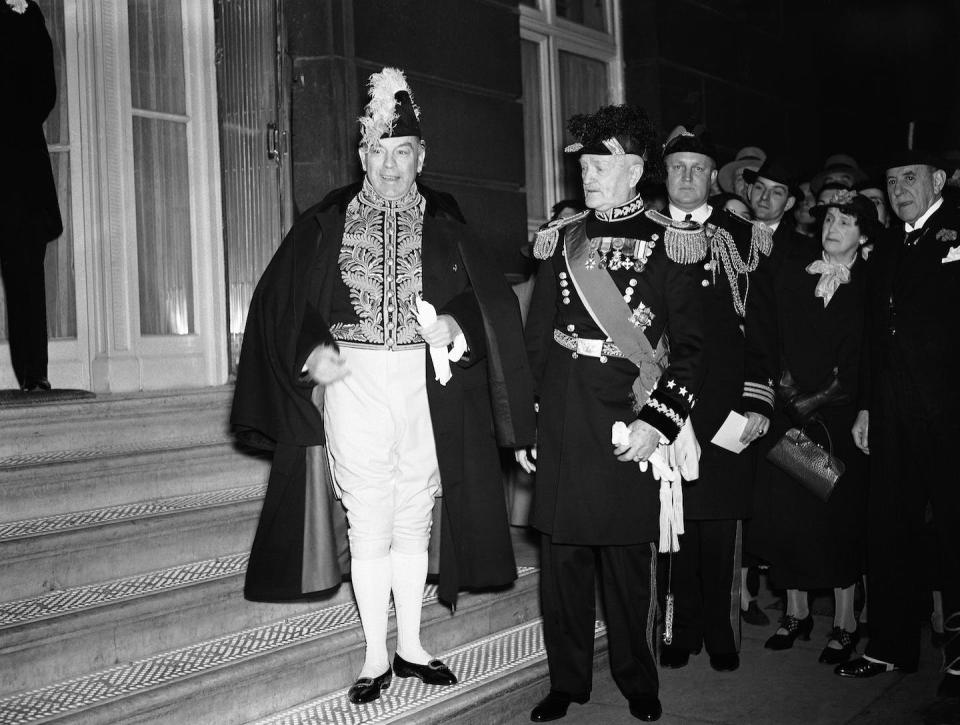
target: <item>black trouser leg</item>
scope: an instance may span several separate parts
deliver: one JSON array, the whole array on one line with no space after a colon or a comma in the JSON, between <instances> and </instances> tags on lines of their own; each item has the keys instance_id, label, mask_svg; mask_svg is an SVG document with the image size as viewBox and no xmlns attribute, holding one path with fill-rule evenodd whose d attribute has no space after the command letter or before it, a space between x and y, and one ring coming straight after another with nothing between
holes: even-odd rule
<instances>
[{"instance_id":1,"label":"black trouser leg","mask_svg":"<svg viewBox=\"0 0 960 725\"><path fill-rule=\"evenodd\" d=\"M611 671L618 688L627 699L658 695L659 685L655 651L657 552L654 542L636 545L600 547L601 575Z\"/></svg>"},{"instance_id":2,"label":"black trouser leg","mask_svg":"<svg viewBox=\"0 0 960 725\"><path fill-rule=\"evenodd\" d=\"M44 260L46 245L26 242L19 244L10 244L8 240L0 240L0 267L6 296L8 335L12 365L19 384L47 377L47 334L46 301L44 282Z\"/></svg>"},{"instance_id":3,"label":"black trouser leg","mask_svg":"<svg viewBox=\"0 0 960 725\"><path fill-rule=\"evenodd\" d=\"M596 616L595 553L592 547L553 544L551 536L544 534L541 541L541 606L543 617L544 636L552 690L570 695L574 700L585 701L589 696L592 686L592 679Z\"/></svg>"},{"instance_id":4,"label":"black trouser leg","mask_svg":"<svg viewBox=\"0 0 960 725\"><path fill-rule=\"evenodd\" d=\"M674 598L674 609L672 646L696 653L702 648L704 630L703 607L703 594L701 589L700 572L701 561L700 550L700 521L684 521L684 533L680 538L680 550L671 554L659 554L660 581L659 597L661 608L666 606L665 596L671 591Z\"/></svg>"},{"instance_id":5,"label":"black trouser leg","mask_svg":"<svg viewBox=\"0 0 960 725\"><path fill-rule=\"evenodd\" d=\"M700 576L703 600L703 640L708 653L713 655L739 652L739 631L740 627L739 608L740 566L739 521L733 520L711 520L698 522L700 530Z\"/></svg>"},{"instance_id":6,"label":"black trouser leg","mask_svg":"<svg viewBox=\"0 0 960 725\"><path fill-rule=\"evenodd\" d=\"M954 420L952 426L946 424L938 426L938 439L936 447L939 452L937 468L931 481L931 506L939 551L940 573L940 587L943 605L945 629L949 629L945 648L946 666L955 669L960 668L960 614L960 487L955 470L951 470L951 464L947 459L952 457L953 448L960 439L960 421Z\"/></svg>"}]
</instances>

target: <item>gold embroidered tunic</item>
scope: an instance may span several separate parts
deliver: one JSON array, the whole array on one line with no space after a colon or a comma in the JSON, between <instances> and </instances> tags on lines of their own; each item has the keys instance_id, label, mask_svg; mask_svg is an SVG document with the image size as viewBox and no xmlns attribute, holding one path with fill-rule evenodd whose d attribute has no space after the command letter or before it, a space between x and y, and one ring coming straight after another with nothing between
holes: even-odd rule
<instances>
[{"instance_id":1,"label":"gold embroidered tunic","mask_svg":"<svg viewBox=\"0 0 960 725\"><path fill-rule=\"evenodd\" d=\"M346 289L338 285L331 317L331 334L341 345L392 350L421 344L423 340L416 330L416 298L422 291L421 245L425 202L415 184L404 198L392 201L382 198L365 178L361 192L347 205L342 242L338 261L341 279Z\"/></svg>"}]
</instances>

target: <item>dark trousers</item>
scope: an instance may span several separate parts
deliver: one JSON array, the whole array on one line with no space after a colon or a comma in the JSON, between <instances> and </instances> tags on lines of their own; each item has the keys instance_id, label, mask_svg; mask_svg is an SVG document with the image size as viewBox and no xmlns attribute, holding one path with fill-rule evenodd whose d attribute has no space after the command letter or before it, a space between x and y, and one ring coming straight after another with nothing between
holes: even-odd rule
<instances>
[{"instance_id":1,"label":"dark trousers","mask_svg":"<svg viewBox=\"0 0 960 725\"><path fill-rule=\"evenodd\" d=\"M0 238L0 270L5 291L8 337L11 359L15 375L21 386L26 382L46 378L48 365L46 301L44 281L44 260L46 245L33 243L16 244Z\"/></svg>"},{"instance_id":2,"label":"dark trousers","mask_svg":"<svg viewBox=\"0 0 960 725\"><path fill-rule=\"evenodd\" d=\"M585 701L591 693L596 615L596 577L598 565L606 620L609 657L613 678L623 695L629 699L645 695L657 696L659 686L654 643L656 619L656 546L653 542L621 546L586 546L554 544L550 535L543 535L541 550L541 603L544 622L544 633L552 690L565 693L579 701Z\"/></svg>"},{"instance_id":3,"label":"dark trousers","mask_svg":"<svg viewBox=\"0 0 960 725\"><path fill-rule=\"evenodd\" d=\"M942 570L941 587L945 617L960 618L960 489L955 451L960 435L960 421L956 416L930 415L929 411L916 410L908 389L888 382L880 389L881 404L870 412L871 483L868 512L867 571L871 638L865 652L868 656L909 669L917 668L920 650L920 617L917 608L920 592L925 590L924 567L919 565L924 555L924 520L928 502L932 511ZM948 661L960 655L960 637L948 645Z\"/></svg>"},{"instance_id":4,"label":"dark trousers","mask_svg":"<svg viewBox=\"0 0 960 725\"><path fill-rule=\"evenodd\" d=\"M703 645L711 655L736 653L739 649L740 637L739 606L740 602L741 532L740 522L735 519L716 520L684 520L685 533L680 537L680 550L670 555L660 554L660 586L662 607L669 584L674 597L673 645L691 652L698 652Z\"/></svg>"}]
</instances>

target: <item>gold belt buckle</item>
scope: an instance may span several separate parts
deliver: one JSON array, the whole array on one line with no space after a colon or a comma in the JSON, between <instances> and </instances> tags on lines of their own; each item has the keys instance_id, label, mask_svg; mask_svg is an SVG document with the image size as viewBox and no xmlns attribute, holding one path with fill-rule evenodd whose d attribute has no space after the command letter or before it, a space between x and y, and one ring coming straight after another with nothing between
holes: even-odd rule
<instances>
[{"instance_id":1,"label":"gold belt buckle","mask_svg":"<svg viewBox=\"0 0 960 725\"><path fill-rule=\"evenodd\" d=\"M576 343L576 349L578 354L594 357L601 357L604 341L602 340L577 338Z\"/></svg>"}]
</instances>

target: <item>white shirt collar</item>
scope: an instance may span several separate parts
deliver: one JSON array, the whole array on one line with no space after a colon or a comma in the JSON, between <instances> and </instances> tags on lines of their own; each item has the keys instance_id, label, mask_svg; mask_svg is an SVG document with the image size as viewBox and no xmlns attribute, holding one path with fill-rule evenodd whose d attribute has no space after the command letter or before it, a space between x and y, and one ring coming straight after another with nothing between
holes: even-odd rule
<instances>
[{"instance_id":1,"label":"white shirt collar","mask_svg":"<svg viewBox=\"0 0 960 725\"><path fill-rule=\"evenodd\" d=\"M771 224L767 224L768 228L770 229L771 233L776 231L782 221L782 217L775 222L776 223Z\"/></svg>"},{"instance_id":2,"label":"white shirt collar","mask_svg":"<svg viewBox=\"0 0 960 725\"><path fill-rule=\"evenodd\" d=\"M693 211L684 211L680 209L672 204L668 204L668 208L672 219L677 221L681 221L685 219L687 214L691 214L691 220L702 225L710 216L712 212L712 208L709 204L705 203Z\"/></svg>"},{"instance_id":3,"label":"white shirt collar","mask_svg":"<svg viewBox=\"0 0 960 725\"><path fill-rule=\"evenodd\" d=\"M911 232L923 227L927 220L942 206L943 200L941 197L929 207L927 211L915 220L912 224L905 222L905 232Z\"/></svg>"}]
</instances>

